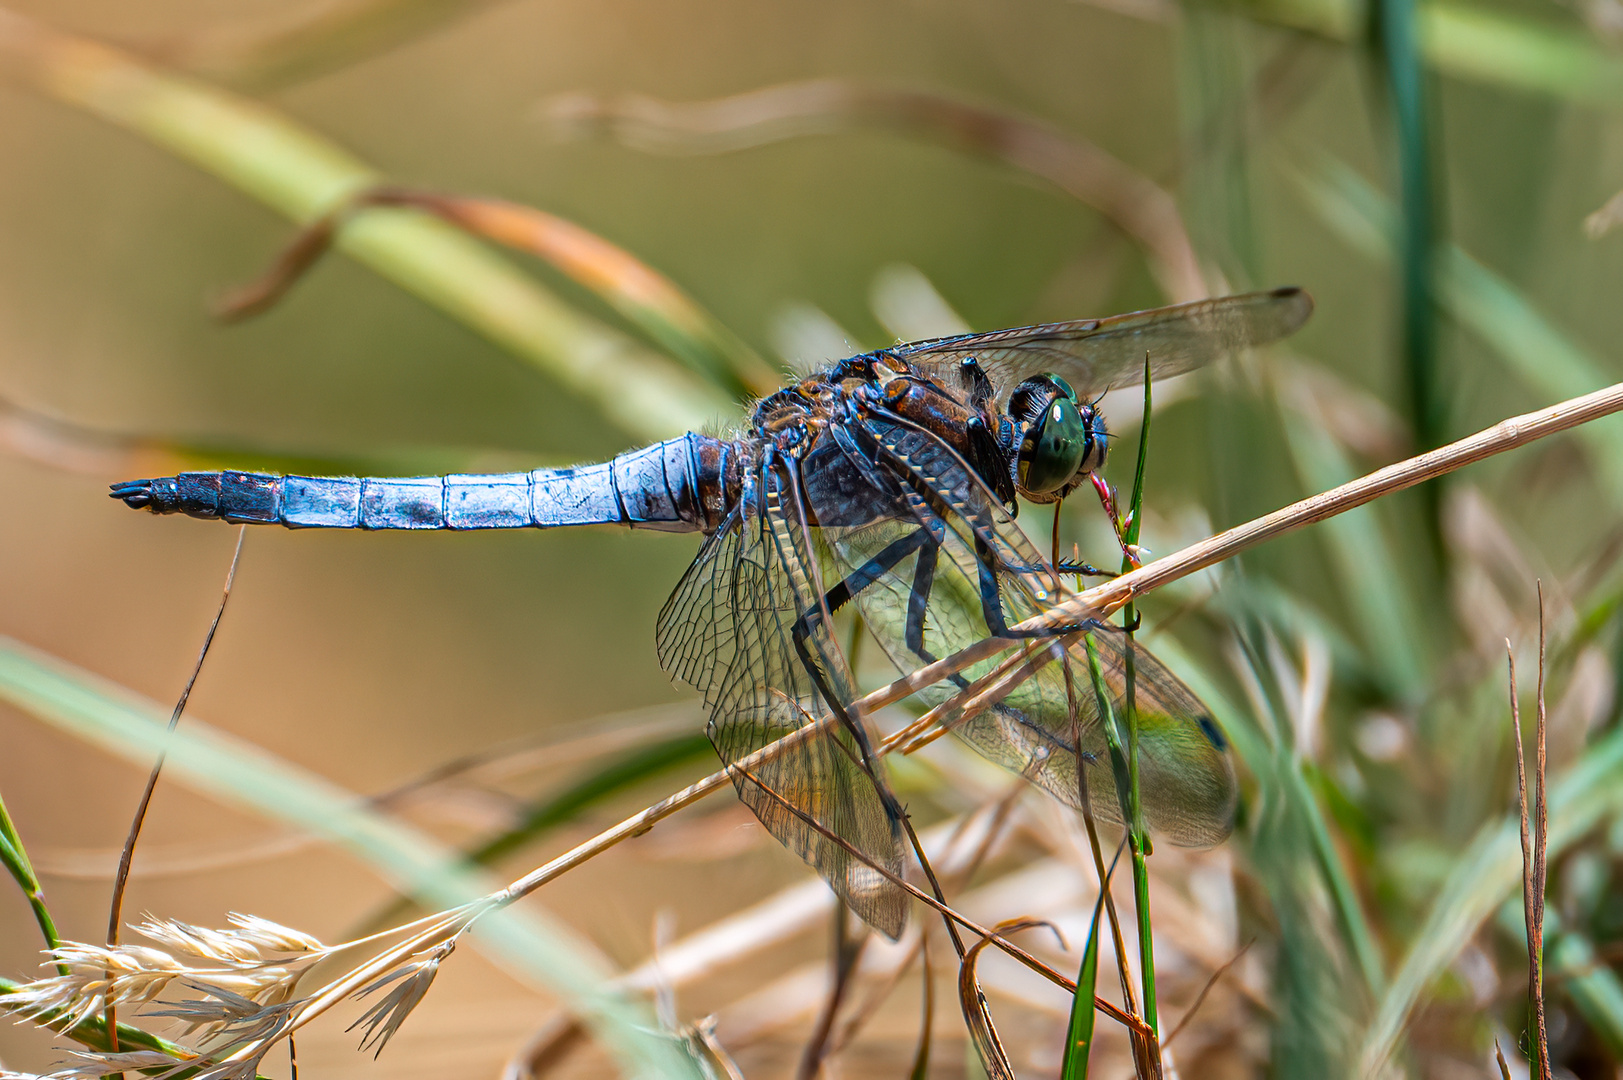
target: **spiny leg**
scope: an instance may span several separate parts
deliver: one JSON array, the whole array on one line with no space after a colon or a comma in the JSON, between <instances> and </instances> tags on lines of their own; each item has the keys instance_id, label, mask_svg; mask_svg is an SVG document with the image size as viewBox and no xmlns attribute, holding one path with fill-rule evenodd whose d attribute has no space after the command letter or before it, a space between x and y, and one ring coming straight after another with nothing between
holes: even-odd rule
<instances>
[{"instance_id":1,"label":"spiny leg","mask_svg":"<svg viewBox=\"0 0 1623 1080\"><path fill-rule=\"evenodd\" d=\"M1119 576L1117 572L1097 568L1086 562L1070 559L1061 559L1054 563L1054 569L1058 574L1108 578Z\"/></svg>"},{"instance_id":2,"label":"spiny leg","mask_svg":"<svg viewBox=\"0 0 1623 1080\"><path fill-rule=\"evenodd\" d=\"M991 636L1006 639L1048 638L1076 632L1087 627L1087 622L1026 629L1011 628L1007 625L997 579L994 556L982 538L977 534L975 541L980 596L983 616Z\"/></svg>"}]
</instances>

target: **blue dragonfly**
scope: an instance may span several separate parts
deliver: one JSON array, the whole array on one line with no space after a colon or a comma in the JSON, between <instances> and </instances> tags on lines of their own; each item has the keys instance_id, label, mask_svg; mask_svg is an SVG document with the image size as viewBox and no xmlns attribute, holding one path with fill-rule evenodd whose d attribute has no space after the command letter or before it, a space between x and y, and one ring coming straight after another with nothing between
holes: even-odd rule
<instances>
[{"instance_id":1,"label":"blue dragonfly","mask_svg":"<svg viewBox=\"0 0 1623 1080\"><path fill-rule=\"evenodd\" d=\"M860 692L833 629L833 614L851 604L898 669L912 672L987 637L1046 642L1068 662L1037 664L985 708L950 711L994 660L950 675L919 693L927 704L946 707L954 733L982 754L1077 807L1085 796L1101 817L1120 820L1109 773L1088 785L1082 771L1107 759L1096 699L1089 682L1079 694L1068 673L1070 659L1088 670L1083 646L1058 640L1087 628L1118 708L1125 689L1126 645L1121 631L1099 623L1021 628L1064 596L1061 575L1081 567L1045 561L1014 522L1021 501L1053 504L1084 483L1105 461L1110 436L1096 396L1143 380L1146 354L1156 380L1189 371L1233 351L1278 340L1299 328L1313 310L1307 292L1283 288L1121 315L919 341L842 359L761 399L743 430L729 437L691 433L587 466L510 474L388 478L282 476L236 471L190 473L114 484L111 495L134 508L234 522L309 528L462 530L607 525L704 535L703 545L659 615L655 636L661 666L705 697L710 739L733 774L739 795L774 836L813 866L863 920L893 939L904 927L909 898L888 876L902 874L904 814L886 779L869 721L853 707ZM1152 832L1178 845L1219 843L1231 830L1236 788L1224 738L1200 700L1140 645L1134 657L1143 810ZM783 754L750 756L797 730L802 736Z\"/></svg>"}]
</instances>

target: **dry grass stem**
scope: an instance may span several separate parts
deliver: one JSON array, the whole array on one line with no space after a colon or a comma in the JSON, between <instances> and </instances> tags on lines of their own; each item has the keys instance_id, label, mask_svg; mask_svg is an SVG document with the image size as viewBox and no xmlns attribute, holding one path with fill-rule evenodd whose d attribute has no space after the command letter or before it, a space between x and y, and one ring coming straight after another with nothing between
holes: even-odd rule
<instances>
[{"instance_id":1,"label":"dry grass stem","mask_svg":"<svg viewBox=\"0 0 1623 1080\"><path fill-rule=\"evenodd\" d=\"M106 944L110 949L118 945L122 920L122 908L136 845L149 809L165 760L165 754L160 752L152 766L131 821L119 859L109 904ZM239 526L237 539L219 602L192 669L168 721L168 732L174 731L185 709L211 647L228 603L239 563L247 526ZM115 999L108 997L104 1017L111 1052L119 1051ZM107 976L110 981L114 973L109 969Z\"/></svg>"},{"instance_id":2,"label":"dry grass stem","mask_svg":"<svg viewBox=\"0 0 1623 1080\"><path fill-rule=\"evenodd\" d=\"M1538 587L1539 639L1534 791L1530 821L1529 792L1525 752L1521 731L1514 657L1507 639L1512 720L1515 736L1520 834L1523 862L1523 893L1528 961L1528 1001L1532 1046L1530 1058L1540 1080L1551 1080L1543 982L1544 949L1543 932L1547 870L1547 834L1546 773L1547 715L1545 693L1546 667L1546 627L1542 583Z\"/></svg>"}]
</instances>

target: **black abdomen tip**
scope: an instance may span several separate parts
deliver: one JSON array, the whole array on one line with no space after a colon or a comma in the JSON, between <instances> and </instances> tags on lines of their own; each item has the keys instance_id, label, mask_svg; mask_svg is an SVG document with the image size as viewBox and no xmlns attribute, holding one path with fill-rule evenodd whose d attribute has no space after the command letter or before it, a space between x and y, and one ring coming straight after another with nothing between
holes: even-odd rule
<instances>
[{"instance_id":1,"label":"black abdomen tip","mask_svg":"<svg viewBox=\"0 0 1623 1080\"><path fill-rule=\"evenodd\" d=\"M121 482L110 485L110 497L121 500L132 508L139 509L152 507L154 500L154 485L158 482L151 479L136 480Z\"/></svg>"}]
</instances>

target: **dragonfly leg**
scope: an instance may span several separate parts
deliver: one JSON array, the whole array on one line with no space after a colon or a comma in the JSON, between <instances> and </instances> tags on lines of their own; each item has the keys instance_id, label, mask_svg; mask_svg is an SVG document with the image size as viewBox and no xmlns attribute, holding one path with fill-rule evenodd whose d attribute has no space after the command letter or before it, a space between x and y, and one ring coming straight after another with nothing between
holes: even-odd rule
<instances>
[{"instance_id":1,"label":"dragonfly leg","mask_svg":"<svg viewBox=\"0 0 1623 1080\"><path fill-rule=\"evenodd\" d=\"M923 637L925 617L937 567L939 544L933 542L921 546L914 572L914 578L909 597L904 639L907 648L927 663L932 663L937 659L925 649ZM920 528L919 535L926 535L927 530Z\"/></svg>"},{"instance_id":2,"label":"dragonfly leg","mask_svg":"<svg viewBox=\"0 0 1623 1080\"><path fill-rule=\"evenodd\" d=\"M936 546L926 530L922 528L893 542L863 565L826 592L825 599L830 613L837 611L859 593L873 584L913 552L927 546L932 549L931 571L933 577L933 550ZM821 617L820 607L814 606L802 614L793 626L793 633L797 642L808 635Z\"/></svg>"},{"instance_id":3,"label":"dragonfly leg","mask_svg":"<svg viewBox=\"0 0 1623 1080\"><path fill-rule=\"evenodd\" d=\"M1054 570L1061 575L1073 575L1109 578L1119 576L1117 572L1097 568L1088 563L1070 559L1062 559L1054 565Z\"/></svg>"},{"instance_id":4,"label":"dragonfly leg","mask_svg":"<svg viewBox=\"0 0 1623 1080\"><path fill-rule=\"evenodd\" d=\"M1050 627L1021 630L1009 627L1005 617L994 564L995 559L986 543L978 535L975 540L982 613L991 636L1009 639L1046 638L1072 633L1085 629L1089 623L1062 624Z\"/></svg>"}]
</instances>

